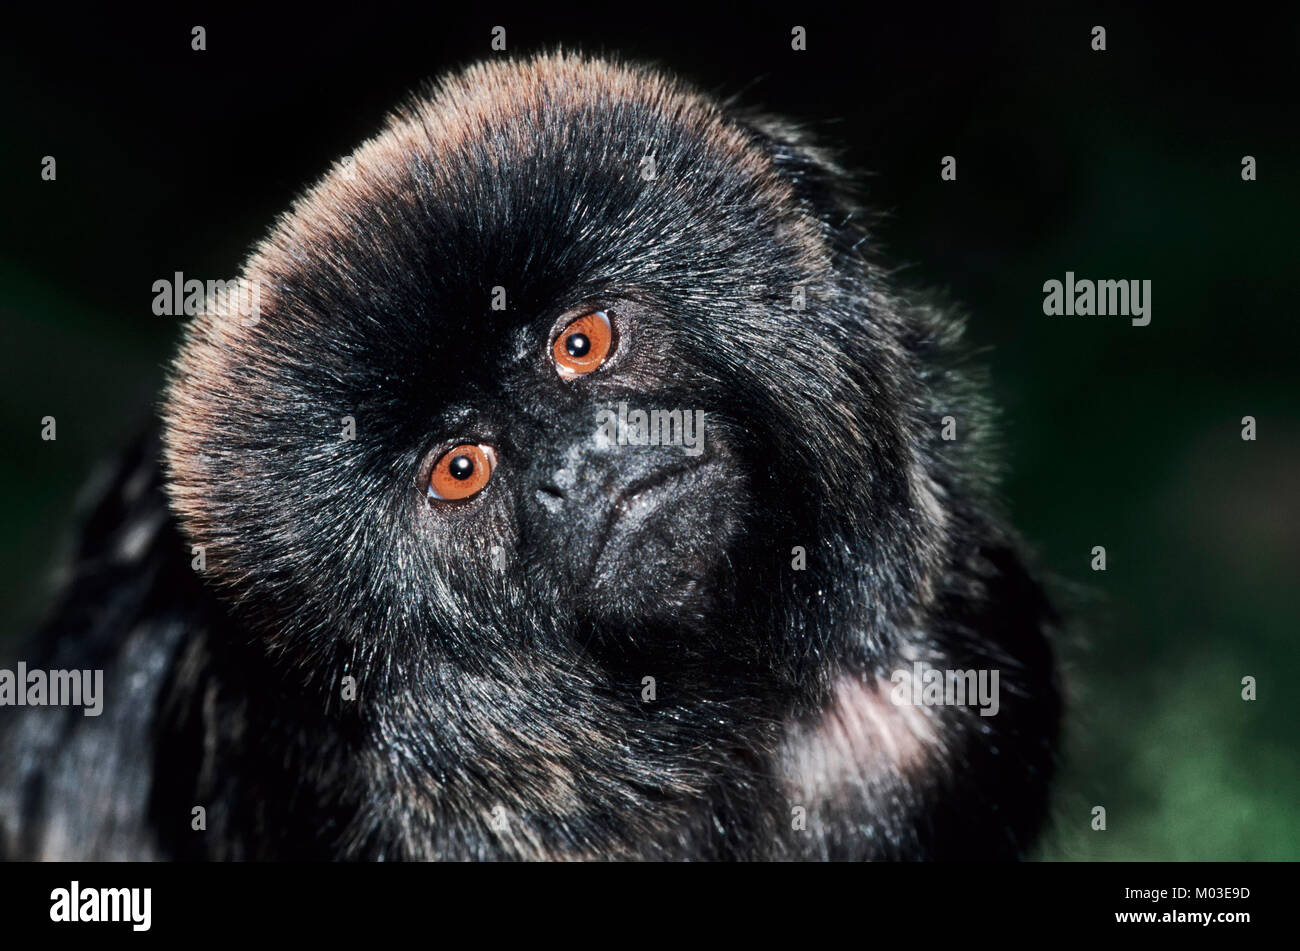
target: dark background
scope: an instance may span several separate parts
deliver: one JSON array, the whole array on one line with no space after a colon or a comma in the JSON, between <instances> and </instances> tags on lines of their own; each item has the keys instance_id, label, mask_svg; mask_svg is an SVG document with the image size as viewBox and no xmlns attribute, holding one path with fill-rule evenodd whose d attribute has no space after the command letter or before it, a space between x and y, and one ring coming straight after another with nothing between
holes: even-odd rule
<instances>
[{"instance_id":1,"label":"dark background","mask_svg":"<svg viewBox=\"0 0 1300 951\"><path fill-rule=\"evenodd\" d=\"M3 429L0 654L9 655L40 614L79 485L148 418L180 326L151 312L153 282L179 271L202 279L235 276L243 254L298 191L380 126L384 113L429 76L488 55L491 27L505 25L511 53L563 46L657 61L710 89L803 121L843 151L882 219L875 236L907 285L943 288L971 314L969 336L991 366L1011 470L1003 492L1014 519L1073 605L1080 630L1065 647L1075 705L1055 824L1041 851L1048 858L1293 859L1300 856L1300 742L1297 709L1300 430L1295 299L1300 156L1296 77L1300 14L1240 4L1212 13L1077 7L820 9L800 3L773 13L742 5L724 13L625 2L583 12L537 7L523 14L496 2L469 13L384 11L370 4L238 15L210 7L186 13L89 14L60 5L39 22L6 22L0 42L3 367L0 420ZM1041 284L1070 270L1082 278L1151 279L1154 318L1142 329L1122 317L1046 318ZM958 182L939 181L942 155L958 157ZM1091 546L1107 546L1108 571L1089 570ZM58 418L58 441L40 441L40 417ZM791 26L808 28L808 51L790 51ZM207 52L190 51L190 27L207 27ZM1256 156L1259 181L1240 180L1242 155ZM1089 829L1091 806L1107 807L1108 831ZM1090 51L1090 28L1107 27L1108 51ZM1257 417L1258 441L1240 440L1241 416ZM1240 700L1242 676L1258 678L1259 700ZM57 158L57 182L40 181L43 155Z\"/></svg>"}]
</instances>

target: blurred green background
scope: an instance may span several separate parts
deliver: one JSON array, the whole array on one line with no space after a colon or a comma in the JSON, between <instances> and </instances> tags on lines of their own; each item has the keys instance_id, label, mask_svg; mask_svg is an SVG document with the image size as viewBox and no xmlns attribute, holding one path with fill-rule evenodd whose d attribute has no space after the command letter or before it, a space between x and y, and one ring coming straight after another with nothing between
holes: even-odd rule
<instances>
[{"instance_id":1,"label":"blurred green background","mask_svg":"<svg viewBox=\"0 0 1300 951\"><path fill-rule=\"evenodd\" d=\"M361 11L336 21L315 13L79 16L9 26L3 36L3 238L0 260L4 345L3 428L0 653L10 656L42 611L57 550L67 541L73 501L96 461L108 457L147 420L179 328L174 319L151 315L152 282L174 273L226 278L295 192L377 127L383 113L427 76L487 54L490 27L505 23L512 52L562 45L661 61L708 88L804 121L860 171L868 201L883 214L874 234L906 285L944 289L970 313L969 336L991 367L1007 451L1006 503L1072 610L1075 629L1063 646L1073 704L1055 824L1040 850L1045 859L1294 859L1300 856L1300 718L1297 714L1300 433L1296 316L1300 149L1295 74L1298 14L1234 8L1230 18L1173 18L1161 11L1007 8L997 10L715 14L661 9L541 15L494 7L486 15ZM1123 318L1049 318L1042 314L1043 281L1076 276L1152 280L1153 322L1139 329ZM789 50L790 26L808 28L808 51ZM959 180L940 182L939 160L956 155ZM1092 25L1107 27L1107 52L1089 50ZM1093 545L1107 547L1108 571L1088 569ZM195 22L208 29L208 51L189 49ZM1256 156L1259 181L1241 181L1240 159ZM38 438L44 415L58 418L57 442ZM43 155L58 159L56 182L39 180ZM1240 679L1257 677L1258 700L1242 702ZM1258 440L1241 441L1242 416L1258 419ZM1092 806L1107 808L1108 830L1090 830Z\"/></svg>"}]
</instances>

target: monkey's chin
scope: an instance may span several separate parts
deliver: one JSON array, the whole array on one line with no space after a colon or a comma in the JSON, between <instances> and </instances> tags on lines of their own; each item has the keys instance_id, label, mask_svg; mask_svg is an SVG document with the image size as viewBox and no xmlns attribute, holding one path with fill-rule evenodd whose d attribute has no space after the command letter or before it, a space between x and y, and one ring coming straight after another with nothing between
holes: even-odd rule
<instances>
[{"instance_id":1,"label":"monkey's chin","mask_svg":"<svg viewBox=\"0 0 1300 951\"><path fill-rule=\"evenodd\" d=\"M733 549L743 533L734 497L724 493L695 492L688 495L668 489L635 499L612 525L586 588L589 613L614 620L697 625L719 615L734 601Z\"/></svg>"},{"instance_id":2,"label":"monkey's chin","mask_svg":"<svg viewBox=\"0 0 1300 951\"><path fill-rule=\"evenodd\" d=\"M709 624L724 612L723 605L731 602L730 593L713 578L680 574L674 577L644 576L640 580L624 579L616 593L609 592L593 601L589 607L588 617L591 621L612 623L621 627L688 630L694 630Z\"/></svg>"}]
</instances>

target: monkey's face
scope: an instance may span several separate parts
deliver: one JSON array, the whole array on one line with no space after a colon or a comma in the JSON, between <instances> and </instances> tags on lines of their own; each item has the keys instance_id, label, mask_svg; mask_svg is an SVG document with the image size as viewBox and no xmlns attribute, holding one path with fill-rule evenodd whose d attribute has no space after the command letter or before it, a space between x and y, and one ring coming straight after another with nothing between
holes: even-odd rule
<instances>
[{"instance_id":1,"label":"monkey's face","mask_svg":"<svg viewBox=\"0 0 1300 951\"><path fill-rule=\"evenodd\" d=\"M732 557L752 515L749 474L736 427L727 421L725 400L707 385L707 364L655 302L614 290L583 290L575 300L563 287L519 316L505 312L482 311L428 357L448 372L419 404L429 431L416 479L425 496L415 507L415 526L461 600L473 602L480 578L496 572L561 624L567 621L603 630L610 623L688 625L712 615L736 593Z\"/></svg>"},{"instance_id":2,"label":"monkey's face","mask_svg":"<svg viewBox=\"0 0 1300 951\"><path fill-rule=\"evenodd\" d=\"M769 615L804 583L811 601L818 575L785 581L795 546L832 562L869 535L882 604L917 562L925 534L907 526L910 471L889 330L844 329L862 303L836 265L842 237L828 232L816 161L654 74L560 58L470 70L412 106L298 203L251 259L244 276L259 292L257 319L229 300L191 327L168 398L167 456L173 502L215 582L268 642L303 656L387 657L414 650L479 661L561 656L573 646L758 656L790 647L766 640L790 625Z\"/></svg>"}]
</instances>

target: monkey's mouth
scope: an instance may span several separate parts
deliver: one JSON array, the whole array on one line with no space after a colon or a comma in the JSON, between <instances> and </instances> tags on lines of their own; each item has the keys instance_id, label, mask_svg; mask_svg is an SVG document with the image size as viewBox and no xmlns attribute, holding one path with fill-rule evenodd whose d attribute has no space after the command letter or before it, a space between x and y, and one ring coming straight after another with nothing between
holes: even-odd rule
<instances>
[{"instance_id":1,"label":"monkey's mouth","mask_svg":"<svg viewBox=\"0 0 1300 951\"><path fill-rule=\"evenodd\" d=\"M714 460L706 459L701 461L662 470L631 484L619 493L604 522L601 539L597 546L597 565L604 559L612 542L616 544L621 537L647 528L653 530L657 527L657 517L661 509L688 494L702 494L722 466Z\"/></svg>"},{"instance_id":2,"label":"monkey's mouth","mask_svg":"<svg viewBox=\"0 0 1300 951\"><path fill-rule=\"evenodd\" d=\"M630 611L654 610L655 605L679 610L686 602L708 593L718 565L726 560L727 552L739 532L743 480L731 459L724 455L714 455L678 465L668 466L626 486L617 496L604 517L586 587L604 603L625 604Z\"/></svg>"}]
</instances>

